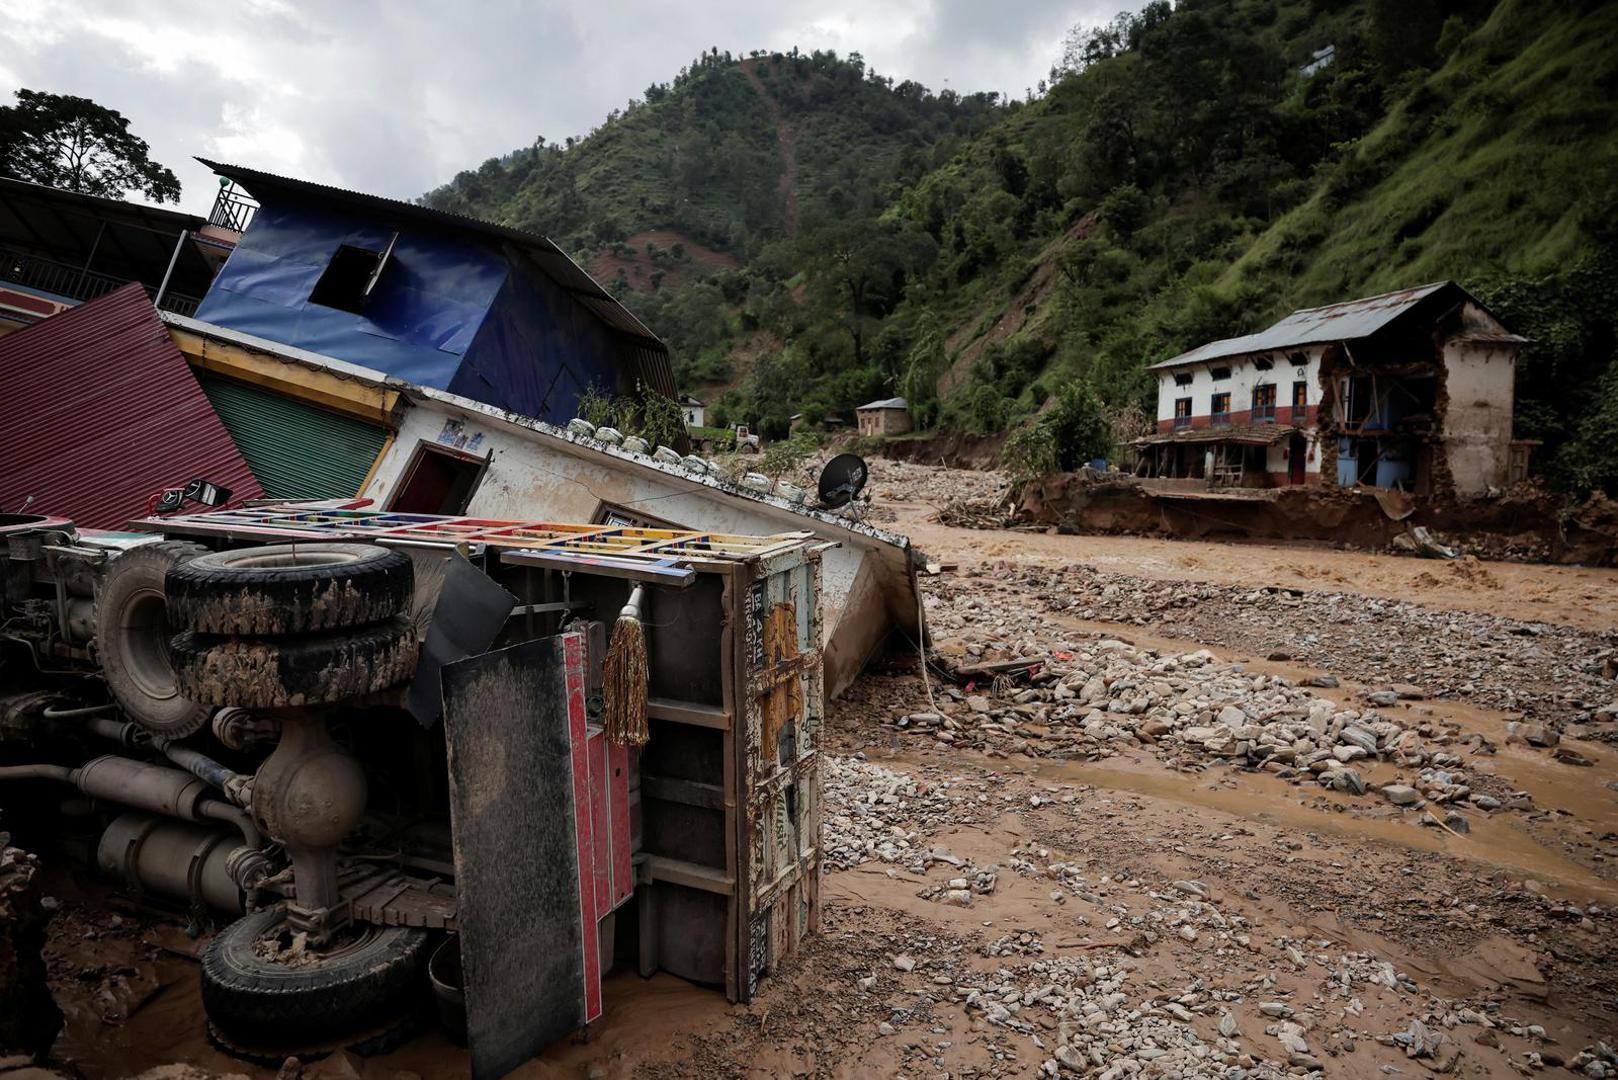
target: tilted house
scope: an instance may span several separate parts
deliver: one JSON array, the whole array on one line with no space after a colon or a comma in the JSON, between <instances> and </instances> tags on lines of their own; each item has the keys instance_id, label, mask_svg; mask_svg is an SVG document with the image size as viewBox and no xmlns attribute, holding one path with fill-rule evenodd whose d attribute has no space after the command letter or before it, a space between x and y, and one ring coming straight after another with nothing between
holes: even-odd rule
<instances>
[{"instance_id":1,"label":"tilted house","mask_svg":"<svg viewBox=\"0 0 1618 1080\"><path fill-rule=\"evenodd\" d=\"M204 160L205 164L249 193L259 205L194 315L201 321L346 361L419 385L449 392L532 418L563 423L574 415L579 394L592 387L614 394L650 388L672 399L676 394L666 346L552 242L538 235L412 204Z\"/></svg>"},{"instance_id":2,"label":"tilted house","mask_svg":"<svg viewBox=\"0 0 1618 1080\"><path fill-rule=\"evenodd\" d=\"M1418 494L1478 495L1518 478L1525 470L1528 444L1512 441L1516 351L1527 340L1509 332L1483 305L1454 282L1441 282L1358 300L1297 311L1260 333L1213 342L1154 366L1158 379L1157 433L1140 440L1142 470L1149 476L1233 487L1271 487L1312 483L1403 489Z\"/></svg>"}]
</instances>

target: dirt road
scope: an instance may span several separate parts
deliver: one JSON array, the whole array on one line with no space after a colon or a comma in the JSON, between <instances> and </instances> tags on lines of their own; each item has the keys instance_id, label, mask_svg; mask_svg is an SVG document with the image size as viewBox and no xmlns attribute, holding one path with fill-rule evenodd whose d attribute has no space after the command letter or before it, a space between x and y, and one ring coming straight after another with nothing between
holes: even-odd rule
<instances>
[{"instance_id":1,"label":"dirt road","mask_svg":"<svg viewBox=\"0 0 1618 1080\"><path fill-rule=\"evenodd\" d=\"M923 681L914 661L867 673L833 708L826 727L823 933L744 1009L667 977L612 976L605 1018L585 1041L555 1047L519 1077L905 1076L1384 1077L1617 1074L1618 987L1618 751L1609 740L1618 686L1603 668L1618 617L1618 573L1498 564L1438 564L1337 551L966 531L927 522L928 484L905 485L878 474L879 509L948 570L923 580L940 668L1025 658L1041 663L1034 676ZM54 939L53 970L71 1022L58 1054L91 1077L128 1075L164 1062L269 1077L216 1054L196 1036L192 944L173 928L105 916L69 897ZM463 1053L431 1033L384 1057L309 1065L303 1076L426 1077L464 1073Z\"/></svg>"}]
</instances>

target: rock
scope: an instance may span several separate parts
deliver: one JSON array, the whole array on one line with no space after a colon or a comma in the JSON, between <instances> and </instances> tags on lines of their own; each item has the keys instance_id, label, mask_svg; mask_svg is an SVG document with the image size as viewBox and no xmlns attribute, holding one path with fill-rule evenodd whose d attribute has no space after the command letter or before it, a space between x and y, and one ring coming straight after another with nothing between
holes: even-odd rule
<instances>
[{"instance_id":1,"label":"rock","mask_svg":"<svg viewBox=\"0 0 1618 1080\"><path fill-rule=\"evenodd\" d=\"M873 991L877 983L877 979L875 975L871 975L862 978L857 981L857 985L860 991L867 992Z\"/></svg>"},{"instance_id":2,"label":"rock","mask_svg":"<svg viewBox=\"0 0 1618 1080\"><path fill-rule=\"evenodd\" d=\"M1305 679L1303 685L1316 688L1336 688L1340 685L1338 680L1335 676L1328 674L1316 674Z\"/></svg>"},{"instance_id":3,"label":"rock","mask_svg":"<svg viewBox=\"0 0 1618 1080\"><path fill-rule=\"evenodd\" d=\"M1339 737L1343 743L1360 748L1368 754L1375 754L1378 748L1378 741L1375 733L1362 727L1350 724L1345 726Z\"/></svg>"},{"instance_id":4,"label":"rock","mask_svg":"<svg viewBox=\"0 0 1618 1080\"><path fill-rule=\"evenodd\" d=\"M1566 746L1557 746L1553 751L1552 756L1555 760L1575 766L1590 767L1596 764L1592 759Z\"/></svg>"},{"instance_id":5,"label":"rock","mask_svg":"<svg viewBox=\"0 0 1618 1080\"><path fill-rule=\"evenodd\" d=\"M1232 728L1245 724L1247 720L1246 714L1241 708L1231 705L1227 705L1219 712L1218 722Z\"/></svg>"},{"instance_id":6,"label":"rock","mask_svg":"<svg viewBox=\"0 0 1618 1080\"><path fill-rule=\"evenodd\" d=\"M1401 699L1418 700L1424 700L1429 696L1423 688L1409 683L1397 683L1387 688Z\"/></svg>"},{"instance_id":7,"label":"rock","mask_svg":"<svg viewBox=\"0 0 1618 1080\"><path fill-rule=\"evenodd\" d=\"M908 954L900 954L895 956L892 962L894 968L904 972L910 972L914 970L916 966L916 960Z\"/></svg>"},{"instance_id":8,"label":"rock","mask_svg":"<svg viewBox=\"0 0 1618 1080\"><path fill-rule=\"evenodd\" d=\"M1381 690L1367 693L1364 698L1370 705L1381 708L1392 707L1398 703L1399 695L1391 690Z\"/></svg>"},{"instance_id":9,"label":"rock","mask_svg":"<svg viewBox=\"0 0 1618 1080\"><path fill-rule=\"evenodd\" d=\"M978 714L987 714L992 712L992 704L987 697L980 695L969 695L966 700L966 704L971 711Z\"/></svg>"},{"instance_id":10,"label":"rock","mask_svg":"<svg viewBox=\"0 0 1618 1080\"><path fill-rule=\"evenodd\" d=\"M1445 825L1457 833L1465 834L1470 832L1470 823L1464 816L1452 810L1446 813L1444 821Z\"/></svg>"},{"instance_id":11,"label":"rock","mask_svg":"<svg viewBox=\"0 0 1618 1080\"><path fill-rule=\"evenodd\" d=\"M885 1021L878 1024L878 1032L880 1036L892 1036L897 1034L897 1029L891 1024Z\"/></svg>"},{"instance_id":12,"label":"rock","mask_svg":"<svg viewBox=\"0 0 1618 1080\"><path fill-rule=\"evenodd\" d=\"M1262 1002L1258 1007L1260 1012L1268 1016L1280 1018L1290 1018L1293 1014L1292 1008L1282 1002Z\"/></svg>"},{"instance_id":13,"label":"rock","mask_svg":"<svg viewBox=\"0 0 1618 1080\"><path fill-rule=\"evenodd\" d=\"M1471 798L1472 804L1480 809L1491 811L1499 809L1502 805L1499 799L1487 795L1473 794Z\"/></svg>"},{"instance_id":14,"label":"rock","mask_svg":"<svg viewBox=\"0 0 1618 1080\"><path fill-rule=\"evenodd\" d=\"M1218 1025L1219 1034L1226 1038L1234 1038L1240 1034L1239 1026L1234 1016L1230 1012L1226 1012L1221 1015Z\"/></svg>"},{"instance_id":15,"label":"rock","mask_svg":"<svg viewBox=\"0 0 1618 1080\"><path fill-rule=\"evenodd\" d=\"M1543 723L1522 723L1515 726L1515 734L1530 745L1538 747L1554 747L1560 742L1560 734Z\"/></svg>"},{"instance_id":16,"label":"rock","mask_svg":"<svg viewBox=\"0 0 1618 1080\"><path fill-rule=\"evenodd\" d=\"M1401 784L1389 784L1380 789L1382 794L1393 804L1399 806L1409 806L1419 802L1421 798L1420 793L1413 787Z\"/></svg>"},{"instance_id":17,"label":"rock","mask_svg":"<svg viewBox=\"0 0 1618 1080\"><path fill-rule=\"evenodd\" d=\"M1198 935L1196 929L1188 925L1182 925L1178 931L1180 937L1189 942L1196 942Z\"/></svg>"},{"instance_id":18,"label":"rock","mask_svg":"<svg viewBox=\"0 0 1618 1080\"><path fill-rule=\"evenodd\" d=\"M1367 784L1357 771L1350 769L1341 769L1332 774L1331 784L1337 790L1348 794L1361 795L1367 792Z\"/></svg>"}]
</instances>

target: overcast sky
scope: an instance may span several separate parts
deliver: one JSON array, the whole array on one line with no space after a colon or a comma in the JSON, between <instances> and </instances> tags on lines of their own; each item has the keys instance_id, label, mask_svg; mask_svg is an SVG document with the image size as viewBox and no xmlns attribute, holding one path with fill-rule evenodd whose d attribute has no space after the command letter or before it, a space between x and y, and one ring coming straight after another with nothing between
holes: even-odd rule
<instances>
[{"instance_id":1,"label":"overcast sky","mask_svg":"<svg viewBox=\"0 0 1618 1080\"><path fill-rule=\"evenodd\" d=\"M739 54L755 48L858 51L881 73L963 93L988 89L1018 96L1048 73L1068 26L1108 19L1123 0L801 0L773 4L756 0L565 0L475 3L270 0L4 0L0 29L0 100L19 87L86 96L125 114L158 160L175 170L184 185L183 209L206 213L215 183L193 154L393 197L414 198L466 168L544 136L553 142L586 132L653 82L666 82L696 54L713 46Z\"/></svg>"}]
</instances>

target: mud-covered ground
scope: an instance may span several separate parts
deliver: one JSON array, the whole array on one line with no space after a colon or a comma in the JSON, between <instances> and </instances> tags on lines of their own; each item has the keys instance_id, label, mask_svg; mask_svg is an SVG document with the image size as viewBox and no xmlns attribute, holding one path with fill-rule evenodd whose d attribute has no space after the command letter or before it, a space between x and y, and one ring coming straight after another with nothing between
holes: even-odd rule
<instances>
[{"instance_id":1,"label":"mud-covered ground","mask_svg":"<svg viewBox=\"0 0 1618 1080\"><path fill-rule=\"evenodd\" d=\"M928 519L953 489L992 490L993 477L877 463L875 518L912 535L938 570L922 580L940 668L1021 657L1041 661L1034 676L956 684L935 671L927 688L913 656L867 674L831 710L825 734L823 932L744 1008L668 977L611 976L605 1018L584 1040L555 1047L520 1077L899 1076L1384 1077L1618 1075L1618 829L1618 751L1613 744L1618 572L1486 563L1438 563L1343 551L948 529ZM63 1072L110 1078L154 1068L272 1077L215 1053L200 1036L192 941L179 926L108 908L103 897L62 880L51 948L52 977L70 1024L56 1051ZM465 1074L466 1056L432 1032L381 1058L326 1060L303 1075L393 1078Z\"/></svg>"}]
</instances>

